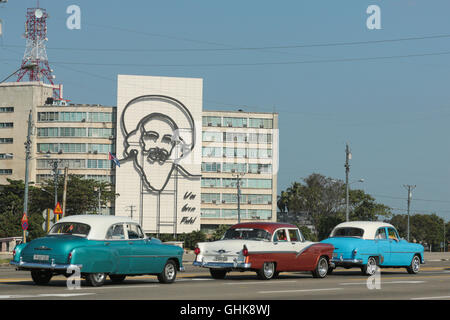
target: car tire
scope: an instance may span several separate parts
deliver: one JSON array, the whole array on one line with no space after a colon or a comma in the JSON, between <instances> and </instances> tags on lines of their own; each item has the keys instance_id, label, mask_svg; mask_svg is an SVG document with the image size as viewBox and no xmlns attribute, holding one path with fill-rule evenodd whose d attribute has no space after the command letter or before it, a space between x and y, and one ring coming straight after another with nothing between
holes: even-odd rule
<instances>
[{"instance_id":1,"label":"car tire","mask_svg":"<svg viewBox=\"0 0 450 320\"><path fill-rule=\"evenodd\" d=\"M35 270L31 271L31 273L32 280L33 280L35 284L40 285L44 285L48 284L53 275L52 272L48 271Z\"/></svg>"},{"instance_id":2,"label":"car tire","mask_svg":"<svg viewBox=\"0 0 450 320\"><path fill-rule=\"evenodd\" d=\"M113 283L121 283L125 280L126 276L127 275L109 275L109 277Z\"/></svg>"},{"instance_id":3,"label":"car tire","mask_svg":"<svg viewBox=\"0 0 450 320\"><path fill-rule=\"evenodd\" d=\"M364 275L370 275L368 276L374 275L378 267L377 259L374 257L369 257L367 263L361 267L361 270Z\"/></svg>"},{"instance_id":4,"label":"car tire","mask_svg":"<svg viewBox=\"0 0 450 320\"><path fill-rule=\"evenodd\" d=\"M214 269L210 268L209 270L212 278L217 279L224 279L227 273L227 271L223 269Z\"/></svg>"},{"instance_id":5,"label":"car tire","mask_svg":"<svg viewBox=\"0 0 450 320\"><path fill-rule=\"evenodd\" d=\"M420 270L420 259L419 255L416 254L412 259L411 264L406 268L408 273L411 274L417 274Z\"/></svg>"},{"instance_id":6,"label":"car tire","mask_svg":"<svg viewBox=\"0 0 450 320\"><path fill-rule=\"evenodd\" d=\"M335 267L329 267L327 273L327 275L332 274L335 269Z\"/></svg>"},{"instance_id":7,"label":"car tire","mask_svg":"<svg viewBox=\"0 0 450 320\"><path fill-rule=\"evenodd\" d=\"M106 274L104 273L89 273L88 275L87 273L86 279L89 285L95 287L99 287L103 285L106 279Z\"/></svg>"},{"instance_id":8,"label":"car tire","mask_svg":"<svg viewBox=\"0 0 450 320\"><path fill-rule=\"evenodd\" d=\"M275 263L273 262L264 262L262 268L257 271L258 278L262 280L268 280L272 279L275 275L276 274L276 270Z\"/></svg>"},{"instance_id":9,"label":"car tire","mask_svg":"<svg viewBox=\"0 0 450 320\"><path fill-rule=\"evenodd\" d=\"M157 275L159 282L162 283L167 284L172 283L175 281L177 272L177 267L176 263L172 260L168 260L165 265L162 272Z\"/></svg>"},{"instance_id":10,"label":"car tire","mask_svg":"<svg viewBox=\"0 0 450 320\"><path fill-rule=\"evenodd\" d=\"M325 256L321 256L319 259L315 268L312 272L313 277L316 278L325 278L328 272L329 268L329 266L327 258Z\"/></svg>"}]
</instances>

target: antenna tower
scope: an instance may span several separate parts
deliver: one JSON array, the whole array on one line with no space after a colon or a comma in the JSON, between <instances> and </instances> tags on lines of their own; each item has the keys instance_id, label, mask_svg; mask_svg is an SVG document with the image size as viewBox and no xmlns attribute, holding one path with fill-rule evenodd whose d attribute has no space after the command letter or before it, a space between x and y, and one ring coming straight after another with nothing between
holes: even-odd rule
<instances>
[{"instance_id":1,"label":"antenna tower","mask_svg":"<svg viewBox=\"0 0 450 320\"><path fill-rule=\"evenodd\" d=\"M40 81L44 82L46 80L52 85L54 86L53 93L55 98L61 99L61 92L60 87L54 84L54 80L55 76L52 74L53 70L49 66L46 50L47 34L47 21L48 15L46 9L39 8L39 3L36 8L28 8L27 11L24 37L26 38L26 47L20 70L18 77L17 82L23 81L28 75L28 81Z\"/></svg>"}]
</instances>

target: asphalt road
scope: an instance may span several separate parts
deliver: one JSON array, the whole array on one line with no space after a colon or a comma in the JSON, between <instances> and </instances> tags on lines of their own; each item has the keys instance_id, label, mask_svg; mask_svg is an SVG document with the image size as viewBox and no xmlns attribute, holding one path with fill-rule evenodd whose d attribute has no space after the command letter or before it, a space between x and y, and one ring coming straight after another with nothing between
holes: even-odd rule
<instances>
[{"instance_id":1,"label":"asphalt road","mask_svg":"<svg viewBox=\"0 0 450 320\"><path fill-rule=\"evenodd\" d=\"M147 276L129 277L121 284L114 284L108 279L102 287L88 287L83 279L80 288L69 290L66 285L67 279L62 276L54 277L47 286L37 286L32 282L29 272L17 271L11 266L0 266L0 300L141 300L284 300L352 300L356 299L373 300L450 300L450 261L430 261L421 267L421 272L416 275L409 275L405 269L382 269L378 281L373 277L367 286L368 277L362 275L359 269L338 269L323 279L313 279L310 273L281 273L278 278L267 281L257 280L255 273L251 272L235 272L228 274L224 280L215 280L211 278L207 269L193 267L191 262L185 262L186 272L178 274L176 282L172 284L160 284L155 276Z\"/></svg>"}]
</instances>

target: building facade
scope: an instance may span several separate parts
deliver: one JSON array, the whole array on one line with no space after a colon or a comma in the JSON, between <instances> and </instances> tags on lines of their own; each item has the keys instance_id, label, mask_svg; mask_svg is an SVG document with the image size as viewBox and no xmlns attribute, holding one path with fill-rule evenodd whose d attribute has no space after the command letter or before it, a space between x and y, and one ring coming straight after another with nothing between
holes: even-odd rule
<instances>
[{"instance_id":1,"label":"building facade","mask_svg":"<svg viewBox=\"0 0 450 320\"><path fill-rule=\"evenodd\" d=\"M76 174L85 178L111 182L115 185L117 197L115 202L102 209L102 213L129 216L142 224L145 232L154 234L167 233L177 234L201 229L209 233L221 224L233 224L239 221L276 221L277 176L278 166L278 115L273 113L254 113L242 111L203 111L202 97L203 79L119 75L117 106L57 103L48 100L54 87L40 83L5 83L0 85L0 184L8 183L6 179L25 179L25 149L23 144L26 140L28 112L32 111L33 129L29 180L39 184L44 180L53 179L55 161L61 171L67 166L70 174ZM115 154L120 162L120 167L116 167L108 157L109 153Z\"/></svg>"}]
</instances>

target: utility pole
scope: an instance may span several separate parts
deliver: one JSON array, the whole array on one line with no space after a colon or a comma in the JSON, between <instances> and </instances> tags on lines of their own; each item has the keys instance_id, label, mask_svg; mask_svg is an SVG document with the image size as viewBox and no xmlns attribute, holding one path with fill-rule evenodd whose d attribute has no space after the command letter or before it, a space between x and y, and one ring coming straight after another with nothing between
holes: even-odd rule
<instances>
[{"instance_id":1,"label":"utility pole","mask_svg":"<svg viewBox=\"0 0 450 320\"><path fill-rule=\"evenodd\" d=\"M131 214L130 218L133 219L133 213L135 206L134 205L130 205L128 208L130 209L130 216Z\"/></svg>"},{"instance_id":2,"label":"utility pole","mask_svg":"<svg viewBox=\"0 0 450 320\"><path fill-rule=\"evenodd\" d=\"M346 160L345 164L346 182L346 220L348 223L349 219L349 174L350 168L349 161L352 157L348 143L346 143Z\"/></svg>"},{"instance_id":3,"label":"utility pole","mask_svg":"<svg viewBox=\"0 0 450 320\"><path fill-rule=\"evenodd\" d=\"M416 185L403 185L408 191L407 210L407 216L408 214L407 221L407 240L409 243L410 239L410 207L412 196L412 191L415 187L416 189Z\"/></svg>"},{"instance_id":4,"label":"utility pole","mask_svg":"<svg viewBox=\"0 0 450 320\"><path fill-rule=\"evenodd\" d=\"M68 167L65 167L64 172L64 181L63 198L63 204L62 208L63 212L62 217L64 217L66 213L66 201L67 187L68 171Z\"/></svg>"},{"instance_id":5,"label":"utility pole","mask_svg":"<svg viewBox=\"0 0 450 320\"><path fill-rule=\"evenodd\" d=\"M241 193L240 184L242 177L246 174L244 173L237 173L232 175L236 177L237 195L237 201L238 219L238 223L242 222L241 221L240 214L240 197Z\"/></svg>"},{"instance_id":6,"label":"utility pole","mask_svg":"<svg viewBox=\"0 0 450 320\"><path fill-rule=\"evenodd\" d=\"M25 181L24 200L24 204L23 206L24 210L24 214L27 215L28 211L28 197L29 189L28 191L29 175L29 164L31 149L31 145L32 117L32 112L30 109L28 120L28 124L27 139L25 143ZM23 242L26 243L26 232L24 229L23 234Z\"/></svg>"}]
</instances>

